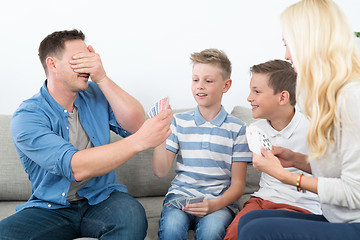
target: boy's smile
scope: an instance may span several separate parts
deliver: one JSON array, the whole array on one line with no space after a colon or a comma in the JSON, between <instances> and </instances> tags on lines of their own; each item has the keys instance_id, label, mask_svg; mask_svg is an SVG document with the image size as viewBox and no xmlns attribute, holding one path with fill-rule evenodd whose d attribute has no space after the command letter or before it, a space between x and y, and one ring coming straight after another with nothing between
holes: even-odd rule
<instances>
[{"instance_id":1,"label":"boy's smile","mask_svg":"<svg viewBox=\"0 0 360 240\"><path fill-rule=\"evenodd\" d=\"M255 109L258 108L258 105L251 104L252 110L253 111L257 110Z\"/></svg>"},{"instance_id":2,"label":"boy's smile","mask_svg":"<svg viewBox=\"0 0 360 240\"><path fill-rule=\"evenodd\" d=\"M274 94L273 88L268 85L269 78L267 74L259 73L255 73L252 77L250 83L250 93L247 99L250 103L252 108L252 113L254 118L261 118L270 120L275 113L278 105L279 98L279 94Z\"/></svg>"},{"instance_id":3,"label":"boy's smile","mask_svg":"<svg viewBox=\"0 0 360 240\"><path fill-rule=\"evenodd\" d=\"M201 98L206 97L208 95L203 93L198 93L197 96L199 96Z\"/></svg>"}]
</instances>

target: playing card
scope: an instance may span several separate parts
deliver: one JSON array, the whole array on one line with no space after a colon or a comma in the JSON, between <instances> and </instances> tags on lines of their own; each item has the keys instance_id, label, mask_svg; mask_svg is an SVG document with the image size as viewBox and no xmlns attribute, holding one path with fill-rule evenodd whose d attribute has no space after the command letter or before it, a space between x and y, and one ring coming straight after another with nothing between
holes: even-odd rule
<instances>
[{"instance_id":1,"label":"playing card","mask_svg":"<svg viewBox=\"0 0 360 240\"><path fill-rule=\"evenodd\" d=\"M163 110L168 108L169 104L169 97L165 97L165 98L158 100L160 101L155 102L154 106L148 111L148 116L151 118L155 116Z\"/></svg>"},{"instance_id":2,"label":"playing card","mask_svg":"<svg viewBox=\"0 0 360 240\"><path fill-rule=\"evenodd\" d=\"M261 129L256 126L252 124L246 129L246 135L248 142L249 147L251 151L259 155L261 155L261 147L263 147L267 150L271 150L272 148L272 146L270 140L267 136Z\"/></svg>"},{"instance_id":3,"label":"playing card","mask_svg":"<svg viewBox=\"0 0 360 240\"><path fill-rule=\"evenodd\" d=\"M182 207L179 203L177 199L173 199L171 200L167 203L165 205L169 207L172 206L176 208L181 209Z\"/></svg>"},{"instance_id":4,"label":"playing card","mask_svg":"<svg viewBox=\"0 0 360 240\"><path fill-rule=\"evenodd\" d=\"M172 206L176 208L178 208L177 204L175 202L173 198L172 200L171 200L164 205L168 207Z\"/></svg>"},{"instance_id":5,"label":"playing card","mask_svg":"<svg viewBox=\"0 0 360 240\"><path fill-rule=\"evenodd\" d=\"M166 203L165 206L169 207L172 206L181 210L184 205L189 204L201 202L204 200L204 196L193 197L185 196L180 196L180 197L173 199Z\"/></svg>"},{"instance_id":6,"label":"playing card","mask_svg":"<svg viewBox=\"0 0 360 240\"><path fill-rule=\"evenodd\" d=\"M148 114L149 118L155 117L154 116L151 109L148 111Z\"/></svg>"},{"instance_id":7,"label":"playing card","mask_svg":"<svg viewBox=\"0 0 360 240\"><path fill-rule=\"evenodd\" d=\"M160 112L168 108L169 104L169 97L166 97L158 101L159 103L159 112Z\"/></svg>"},{"instance_id":8,"label":"playing card","mask_svg":"<svg viewBox=\"0 0 360 240\"><path fill-rule=\"evenodd\" d=\"M154 106L155 110L156 115L155 113L156 116L160 111L159 108L159 101L157 101Z\"/></svg>"},{"instance_id":9,"label":"playing card","mask_svg":"<svg viewBox=\"0 0 360 240\"><path fill-rule=\"evenodd\" d=\"M187 202L187 197L183 197L178 199L177 198L178 203L181 207L182 209L182 206L185 206Z\"/></svg>"},{"instance_id":10,"label":"playing card","mask_svg":"<svg viewBox=\"0 0 360 240\"><path fill-rule=\"evenodd\" d=\"M178 203L177 205L176 201L172 201L171 203L171 207L172 206L176 208L179 208Z\"/></svg>"},{"instance_id":11,"label":"playing card","mask_svg":"<svg viewBox=\"0 0 360 240\"><path fill-rule=\"evenodd\" d=\"M200 196L196 197L192 197L188 198L187 204L191 204L201 202L204 200L204 196Z\"/></svg>"}]
</instances>

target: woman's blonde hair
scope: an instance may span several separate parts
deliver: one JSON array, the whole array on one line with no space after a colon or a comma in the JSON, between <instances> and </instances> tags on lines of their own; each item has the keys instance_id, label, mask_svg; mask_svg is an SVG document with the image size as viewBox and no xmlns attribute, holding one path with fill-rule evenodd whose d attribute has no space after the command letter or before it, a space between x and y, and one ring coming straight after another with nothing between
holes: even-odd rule
<instances>
[{"instance_id":1,"label":"woman's blonde hair","mask_svg":"<svg viewBox=\"0 0 360 240\"><path fill-rule=\"evenodd\" d=\"M281 21L284 39L290 51L294 66L298 73L296 93L299 102L305 113L310 119L310 126L307 137L310 153L310 159L318 158L324 155L332 141L334 141L334 130L335 126L340 120L336 110L337 106L338 97L343 87L352 79L360 76L360 61L358 49L356 45L354 32L351 30L346 18L340 8L332 0L303 0L286 9L281 16Z\"/></svg>"}]
</instances>

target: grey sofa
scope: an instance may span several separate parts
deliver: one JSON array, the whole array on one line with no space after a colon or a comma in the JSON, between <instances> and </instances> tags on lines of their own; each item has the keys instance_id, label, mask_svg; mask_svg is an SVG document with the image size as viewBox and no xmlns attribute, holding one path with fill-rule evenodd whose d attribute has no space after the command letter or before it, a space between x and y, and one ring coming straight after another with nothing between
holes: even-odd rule
<instances>
[{"instance_id":1,"label":"grey sofa","mask_svg":"<svg viewBox=\"0 0 360 240\"><path fill-rule=\"evenodd\" d=\"M145 208L148 221L148 230L146 239L157 239L158 223L162 207L162 202L165 195L175 174L173 169L168 176L160 179L154 176L152 169L152 148L138 154L131 159L116 170L118 182L127 186L130 194L136 198ZM15 213L15 207L28 200L31 194L31 185L19 159L12 140L10 129L10 125L11 115L0 115L0 221L10 215ZM258 189L258 185L260 173L249 164L248 166L246 188L244 195L239 200L240 206L249 199L249 195ZM236 106L231 113L248 124L253 121L251 114L251 110L247 108ZM112 134L111 141L120 140L119 136ZM188 239L193 238L193 232L189 231Z\"/></svg>"}]
</instances>

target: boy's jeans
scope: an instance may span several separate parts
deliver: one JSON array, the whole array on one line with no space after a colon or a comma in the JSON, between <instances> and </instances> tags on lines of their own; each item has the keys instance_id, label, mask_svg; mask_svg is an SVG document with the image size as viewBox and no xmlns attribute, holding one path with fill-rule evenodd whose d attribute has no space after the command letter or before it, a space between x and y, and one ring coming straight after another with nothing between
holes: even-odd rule
<instances>
[{"instance_id":1,"label":"boy's jeans","mask_svg":"<svg viewBox=\"0 0 360 240\"><path fill-rule=\"evenodd\" d=\"M159 240L166 240L187 239L187 233L189 229L195 229L195 239L204 239L208 240L217 239L222 239L225 235L226 230L227 226L231 223L234 217L233 211L226 207L221 209L206 216L202 218L191 215L184 212L183 211L172 206L166 206L164 205L159 223ZM164 203L166 203L173 199L182 196L180 195L170 194L165 198Z\"/></svg>"}]
</instances>

